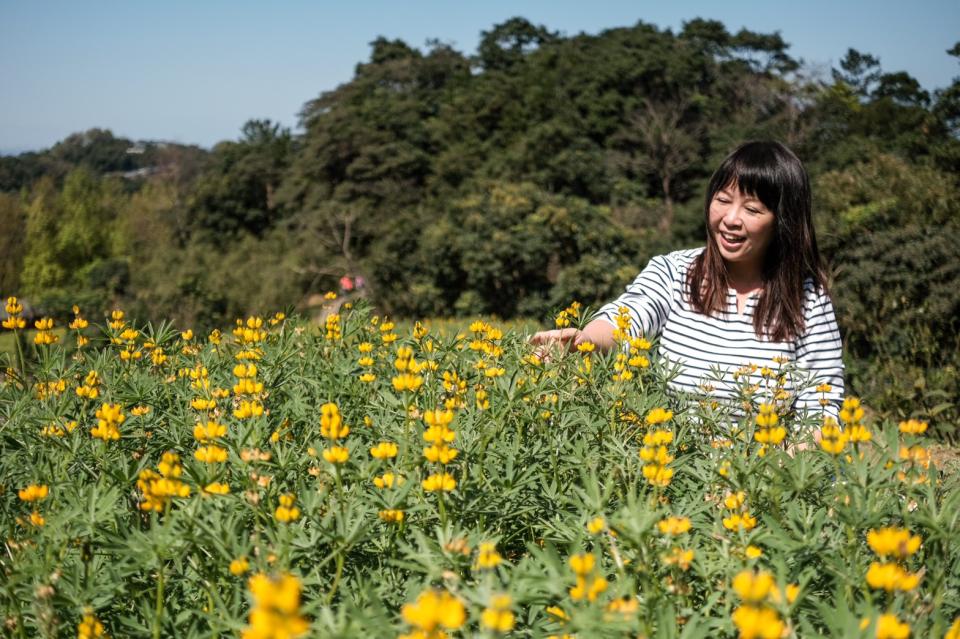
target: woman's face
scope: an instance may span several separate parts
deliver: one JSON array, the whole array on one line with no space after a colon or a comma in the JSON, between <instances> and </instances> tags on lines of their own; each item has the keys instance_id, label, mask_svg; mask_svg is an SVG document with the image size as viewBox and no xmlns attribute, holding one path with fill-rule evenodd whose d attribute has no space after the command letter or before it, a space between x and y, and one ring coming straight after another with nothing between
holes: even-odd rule
<instances>
[{"instance_id":1,"label":"woman's face","mask_svg":"<svg viewBox=\"0 0 960 639\"><path fill-rule=\"evenodd\" d=\"M721 255L728 265L742 276L760 277L764 258L773 238L775 225L775 216L759 199L742 193L734 183L718 191L710 202L709 213L709 226L712 238L717 244Z\"/></svg>"}]
</instances>

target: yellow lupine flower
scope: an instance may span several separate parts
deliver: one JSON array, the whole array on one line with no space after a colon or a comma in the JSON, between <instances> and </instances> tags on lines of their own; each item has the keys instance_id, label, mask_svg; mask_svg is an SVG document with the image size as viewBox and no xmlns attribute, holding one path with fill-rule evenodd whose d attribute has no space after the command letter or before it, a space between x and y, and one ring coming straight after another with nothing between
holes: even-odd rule
<instances>
[{"instance_id":1,"label":"yellow lupine flower","mask_svg":"<svg viewBox=\"0 0 960 639\"><path fill-rule=\"evenodd\" d=\"M881 614L876 621L876 632L875 637L878 639L907 639L910 635L910 629L909 625L899 620L895 615L889 614ZM870 626L870 618L864 618L860 624L860 629L865 630Z\"/></svg>"},{"instance_id":2,"label":"yellow lupine flower","mask_svg":"<svg viewBox=\"0 0 960 639\"><path fill-rule=\"evenodd\" d=\"M390 442L380 442L378 445L370 449L371 456L376 459L388 459L396 457L398 450L397 444Z\"/></svg>"},{"instance_id":3,"label":"yellow lupine flower","mask_svg":"<svg viewBox=\"0 0 960 639\"><path fill-rule=\"evenodd\" d=\"M945 639L960 639L960 617L958 617L953 623L948 630L944 638Z\"/></svg>"},{"instance_id":4,"label":"yellow lupine flower","mask_svg":"<svg viewBox=\"0 0 960 639\"><path fill-rule=\"evenodd\" d=\"M459 629L466 620L466 611L461 601L446 591L427 590L421 593L417 598L415 602L406 604L401 608L401 615L404 621L419 630L430 634L425 636L439 637L439 634L432 634L440 627L450 630Z\"/></svg>"},{"instance_id":5,"label":"yellow lupine flower","mask_svg":"<svg viewBox=\"0 0 960 639\"><path fill-rule=\"evenodd\" d=\"M687 550L677 547L673 547L671 552L662 556L662 560L665 565L676 565L682 570L688 570L690 565L693 560L695 555L695 551L691 549Z\"/></svg>"},{"instance_id":6,"label":"yellow lupine flower","mask_svg":"<svg viewBox=\"0 0 960 639\"><path fill-rule=\"evenodd\" d=\"M434 463L447 464L454 460L457 456L459 451L444 444L438 445L433 445L423 449L423 456L429 461Z\"/></svg>"},{"instance_id":7,"label":"yellow lupine flower","mask_svg":"<svg viewBox=\"0 0 960 639\"><path fill-rule=\"evenodd\" d=\"M917 535L911 535L910 530L894 527L883 528L870 530L867 534L867 542L871 549L880 557L893 556L899 558L905 558L917 552L921 544L921 538Z\"/></svg>"},{"instance_id":8,"label":"yellow lupine flower","mask_svg":"<svg viewBox=\"0 0 960 639\"><path fill-rule=\"evenodd\" d=\"M338 446L334 446L324 450L322 454L324 459L331 464L344 464L349 458L349 451L346 447Z\"/></svg>"},{"instance_id":9,"label":"yellow lupine flower","mask_svg":"<svg viewBox=\"0 0 960 639\"><path fill-rule=\"evenodd\" d=\"M378 517L385 522L398 524L404 522L404 513L402 510L388 509L386 510L382 510L378 512Z\"/></svg>"},{"instance_id":10,"label":"yellow lupine flower","mask_svg":"<svg viewBox=\"0 0 960 639\"><path fill-rule=\"evenodd\" d=\"M299 613L301 585L297 578L286 573L272 578L260 573L251 577L247 583L254 602L249 615L249 624L241 634L242 639L292 639L306 633L309 629L309 623Z\"/></svg>"},{"instance_id":11,"label":"yellow lupine flower","mask_svg":"<svg viewBox=\"0 0 960 639\"><path fill-rule=\"evenodd\" d=\"M593 572L596 561L595 556L591 553L584 553L582 554L575 554L569 558L569 566L574 573L579 576L586 576Z\"/></svg>"},{"instance_id":12,"label":"yellow lupine flower","mask_svg":"<svg viewBox=\"0 0 960 639\"><path fill-rule=\"evenodd\" d=\"M49 495L49 487L45 484L32 484L18 491L18 496L21 501L27 502L42 501Z\"/></svg>"},{"instance_id":13,"label":"yellow lupine flower","mask_svg":"<svg viewBox=\"0 0 960 639\"><path fill-rule=\"evenodd\" d=\"M728 494L724 500L724 506L730 510L735 510L741 508L745 502L746 494L742 490L737 492Z\"/></svg>"},{"instance_id":14,"label":"yellow lupine flower","mask_svg":"<svg viewBox=\"0 0 960 639\"><path fill-rule=\"evenodd\" d=\"M481 614L481 625L485 628L489 629L495 632L504 633L513 629L515 622L515 617L510 608L512 604L512 600L510 596L505 594L499 594L491 597L489 605Z\"/></svg>"},{"instance_id":15,"label":"yellow lupine flower","mask_svg":"<svg viewBox=\"0 0 960 639\"><path fill-rule=\"evenodd\" d=\"M373 482L376 487L380 489L387 488L391 488L395 485L401 485L404 481L403 477L390 472L386 472L382 476L374 477Z\"/></svg>"},{"instance_id":16,"label":"yellow lupine flower","mask_svg":"<svg viewBox=\"0 0 960 639\"><path fill-rule=\"evenodd\" d=\"M852 424L860 422L864 415L864 411L858 398L854 397L849 397L844 399L842 407L839 415L840 421L846 424Z\"/></svg>"},{"instance_id":17,"label":"yellow lupine flower","mask_svg":"<svg viewBox=\"0 0 960 639\"><path fill-rule=\"evenodd\" d=\"M225 495L229 493L230 489L228 484L219 482L213 482L208 484L204 488L204 493L212 495Z\"/></svg>"},{"instance_id":18,"label":"yellow lupine flower","mask_svg":"<svg viewBox=\"0 0 960 639\"><path fill-rule=\"evenodd\" d=\"M780 639L784 629L783 622L774 610L765 606L758 607L750 605L743 605L734 610L731 618L738 630L740 639Z\"/></svg>"},{"instance_id":19,"label":"yellow lupine flower","mask_svg":"<svg viewBox=\"0 0 960 639\"><path fill-rule=\"evenodd\" d=\"M246 573L249 569L249 562L246 556L242 556L231 561L229 568L230 573L235 576L240 576Z\"/></svg>"},{"instance_id":20,"label":"yellow lupine flower","mask_svg":"<svg viewBox=\"0 0 960 639\"><path fill-rule=\"evenodd\" d=\"M915 589L919 584L920 578L918 574L910 573L895 563L886 563L872 562L866 576L866 580L869 586L874 589L882 589L889 592L894 590L909 591Z\"/></svg>"},{"instance_id":21,"label":"yellow lupine flower","mask_svg":"<svg viewBox=\"0 0 960 639\"><path fill-rule=\"evenodd\" d=\"M593 578L589 580L582 576L577 575L576 585L569 590L570 597L575 601L583 600L585 599L591 602L595 601L599 595L606 591L608 586L607 580L599 576Z\"/></svg>"},{"instance_id":22,"label":"yellow lupine flower","mask_svg":"<svg viewBox=\"0 0 960 639\"><path fill-rule=\"evenodd\" d=\"M300 516L301 512L294 504L296 497L292 494L286 494L278 496L279 506L275 509L274 516L277 521L285 523L297 520Z\"/></svg>"},{"instance_id":23,"label":"yellow lupine flower","mask_svg":"<svg viewBox=\"0 0 960 639\"><path fill-rule=\"evenodd\" d=\"M722 520L723 526L729 530L733 531L742 530L752 530L756 525L756 519L749 514L749 512L745 512L741 514L735 513Z\"/></svg>"},{"instance_id":24,"label":"yellow lupine flower","mask_svg":"<svg viewBox=\"0 0 960 639\"><path fill-rule=\"evenodd\" d=\"M909 420L899 422L898 428L901 433L908 434L913 434L917 435L922 434L928 429L928 422L914 419Z\"/></svg>"},{"instance_id":25,"label":"yellow lupine flower","mask_svg":"<svg viewBox=\"0 0 960 639\"><path fill-rule=\"evenodd\" d=\"M429 476L422 481L422 486L425 491L432 492L439 491L448 492L454 490L456 486L456 482L453 476L448 473L437 473Z\"/></svg>"},{"instance_id":26,"label":"yellow lupine flower","mask_svg":"<svg viewBox=\"0 0 960 639\"><path fill-rule=\"evenodd\" d=\"M222 437L226 434L227 429L225 425L210 421L204 423L197 423L194 428L193 434L195 439L202 442Z\"/></svg>"},{"instance_id":27,"label":"yellow lupine flower","mask_svg":"<svg viewBox=\"0 0 960 639\"><path fill-rule=\"evenodd\" d=\"M475 564L475 568L480 569L490 569L494 568L502 563L502 558L498 551L494 542L481 542L478 547L478 553Z\"/></svg>"},{"instance_id":28,"label":"yellow lupine flower","mask_svg":"<svg viewBox=\"0 0 960 639\"><path fill-rule=\"evenodd\" d=\"M590 534L597 534L604 531L606 528L606 520L602 517L596 517L587 523L587 529Z\"/></svg>"},{"instance_id":29,"label":"yellow lupine flower","mask_svg":"<svg viewBox=\"0 0 960 639\"><path fill-rule=\"evenodd\" d=\"M691 529L691 522L689 518L680 516L670 516L658 522L658 527L661 534L674 536L686 533Z\"/></svg>"},{"instance_id":30,"label":"yellow lupine flower","mask_svg":"<svg viewBox=\"0 0 960 639\"><path fill-rule=\"evenodd\" d=\"M228 458L228 452L226 449L216 445L210 445L206 446L202 446L195 451L194 456L198 461L206 463L220 463L225 462Z\"/></svg>"},{"instance_id":31,"label":"yellow lupine flower","mask_svg":"<svg viewBox=\"0 0 960 639\"><path fill-rule=\"evenodd\" d=\"M94 639L99 638L108 639L105 633L103 624L96 618L91 610L85 610L81 620L77 627L77 635L78 639Z\"/></svg>"},{"instance_id":32,"label":"yellow lupine flower","mask_svg":"<svg viewBox=\"0 0 960 639\"><path fill-rule=\"evenodd\" d=\"M773 588L775 588L775 582L771 573L764 571L757 572L746 570L737 574L732 581L732 586L734 590L740 598L747 602L761 602L767 598Z\"/></svg>"}]
</instances>

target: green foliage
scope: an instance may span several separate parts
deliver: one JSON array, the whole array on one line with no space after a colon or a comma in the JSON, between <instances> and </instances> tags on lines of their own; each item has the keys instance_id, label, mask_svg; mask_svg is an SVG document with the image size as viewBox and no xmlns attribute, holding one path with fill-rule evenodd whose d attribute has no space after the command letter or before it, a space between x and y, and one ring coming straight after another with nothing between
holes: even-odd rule
<instances>
[{"instance_id":1,"label":"green foliage","mask_svg":"<svg viewBox=\"0 0 960 639\"><path fill-rule=\"evenodd\" d=\"M731 583L740 571L768 570L782 595L763 598L798 636L858 637L860 621L890 611L911 626L912 635L941 637L960 610L960 490L956 473L902 458L900 446L923 446L922 437L897 433L896 425L866 423L872 442L851 444L837 457L816 447L785 408L780 409L790 444L807 443L814 448L789 453L780 445L759 452L754 415L724 417L700 402L668 398L663 370L639 367L631 380L613 381L615 355L592 354L589 374L583 356L571 354L543 364L531 359L527 337L479 322L463 333L401 335L394 345L382 337L391 332L361 307L340 315L341 337L329 337L295 320L243 323L251 332L210 342L199 334L185 337L171 323L123 326L139 333L121 338L121 326L85 329L95 340L80 351L58 345L30 350L27 376L5 376L0 392L0 507L5 552L0 557L0 613L15 636L73 636L86 609L102 621L109 636L140 637L173 636L188 639L238 633L253 621L250 575L292 573L303 587L302 598L284 613L303 615L315 636L392 637L411 630L399 611L427 588L450 591L466 609L461 635L483 634L482 615L495 593L509 594L518 637L568 633L592 637L694 637L733 636L732 611L743 603ZM922 576L918 588L892 594L869 588L864 577L877 557L866 540L870 529L901 526L923 542L899 563ZM449 445L459 453L445 466L425 459L426 412L452 404ZM150 476L167 452L177 453L181 472L165 471L190 492L170 499L155 512L144 509ZM639 452L651 431L668 432L669 485L650 485ZM606 586L591 600L574 598L575 577L569 559L580 552L595 557L589 578ZM197 457L196 425L212 421L225 427L214 443L227 453L224 462L206 464ZM251 348L258 352L252 379L264 387L252 395L218 391L238 385L236 356L248 357ZM423 385L411 392L393 388L401 347L408 348ZM116 441L93 438L105 404L115 404L123 416ZM350 431L334 441L321 433L322 405L333 401ZM449 493L427 492L420 482L439 472L449 472L457 484ZM668 536L658 524L670 515L689 518L690 531ZM262 401L265 414L246 418L233 413L240 400ZM300 516L283 522L277 511L283 495L292 495ZM31 484L48 486L46 498L28 503L17 495ZM500 563L486 568L479 561L479 545L493 543ZM90 370L98 372L97 398L84 399L74 389L89 384ZM396 457L377 459L369 451L383 441L397 443ZM349 449L347 462L334 466L322 454L336 445ZM730 528L723 519L745 513L756 520L750 529ZM406 480L381 489L371 481L389 471ZM371 366L358 366L358 345L372 343ZM669 561L676 549L693 551L687 567ZM673 410L654 426L644 423L657 407ZM403 510L403 524L387 523L380 512ZM203 490L215 481L230 487L222 496ZM197 407L192 400L215 398L216 408ZM569 619L565 622L545 609L557 605ZM358 378L362 368L376 375L368 384ZM742 505L723 503L742 490ZM250 572L230 565L243 557ZM742 434L731 437L730 418Z\"/></svg>"}]
</instances>

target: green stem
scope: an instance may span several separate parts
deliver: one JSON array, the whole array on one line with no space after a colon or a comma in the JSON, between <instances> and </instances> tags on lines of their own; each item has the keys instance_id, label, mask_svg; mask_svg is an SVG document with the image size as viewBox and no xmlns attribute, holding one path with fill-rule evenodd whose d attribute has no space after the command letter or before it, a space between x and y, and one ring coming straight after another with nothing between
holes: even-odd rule
<instances>
[{"instance_id":1,"label":"green stem","mask_svg":"<svg viewBox=\"0 0 960 639\"><path fill-rule=\"evenodd\" d=\"M336 557L336 570L334 580L327 598L327 603L329 606L332 602L339 585L343 570L344 560L341 548Z\"/></svg>"},{"instance_id":2,"label":"green stem","mask_svg":"<svg viewBox=\"0 0 960 639\"><path fill-rule=\"evenodd\" d=\"M157 589L156 593L155 612L153 631L153 639L160 639L161 635L161 626L163 607L164 583L163 561L161 559L159 563Z\"/></svg>"}]
</instances>

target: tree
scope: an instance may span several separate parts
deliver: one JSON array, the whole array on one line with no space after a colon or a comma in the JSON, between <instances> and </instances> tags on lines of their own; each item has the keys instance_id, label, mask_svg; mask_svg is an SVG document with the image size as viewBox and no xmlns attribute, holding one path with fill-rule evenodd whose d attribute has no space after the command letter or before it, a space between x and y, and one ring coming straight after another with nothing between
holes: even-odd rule
<instances>
[{"instance_id":1,"label":"tree","mask_svg":"<svg viewBox=\"0 0 960 639\"><path fill-rule=\"evenodd\" d=\"M557 36L541 25L536 26L521 17L514 17L493 27L490 31L482 31L476 59L483 71L503 71L523 60L526 55L547 43L554 41Z\"/></svg>"}]
</instances>

